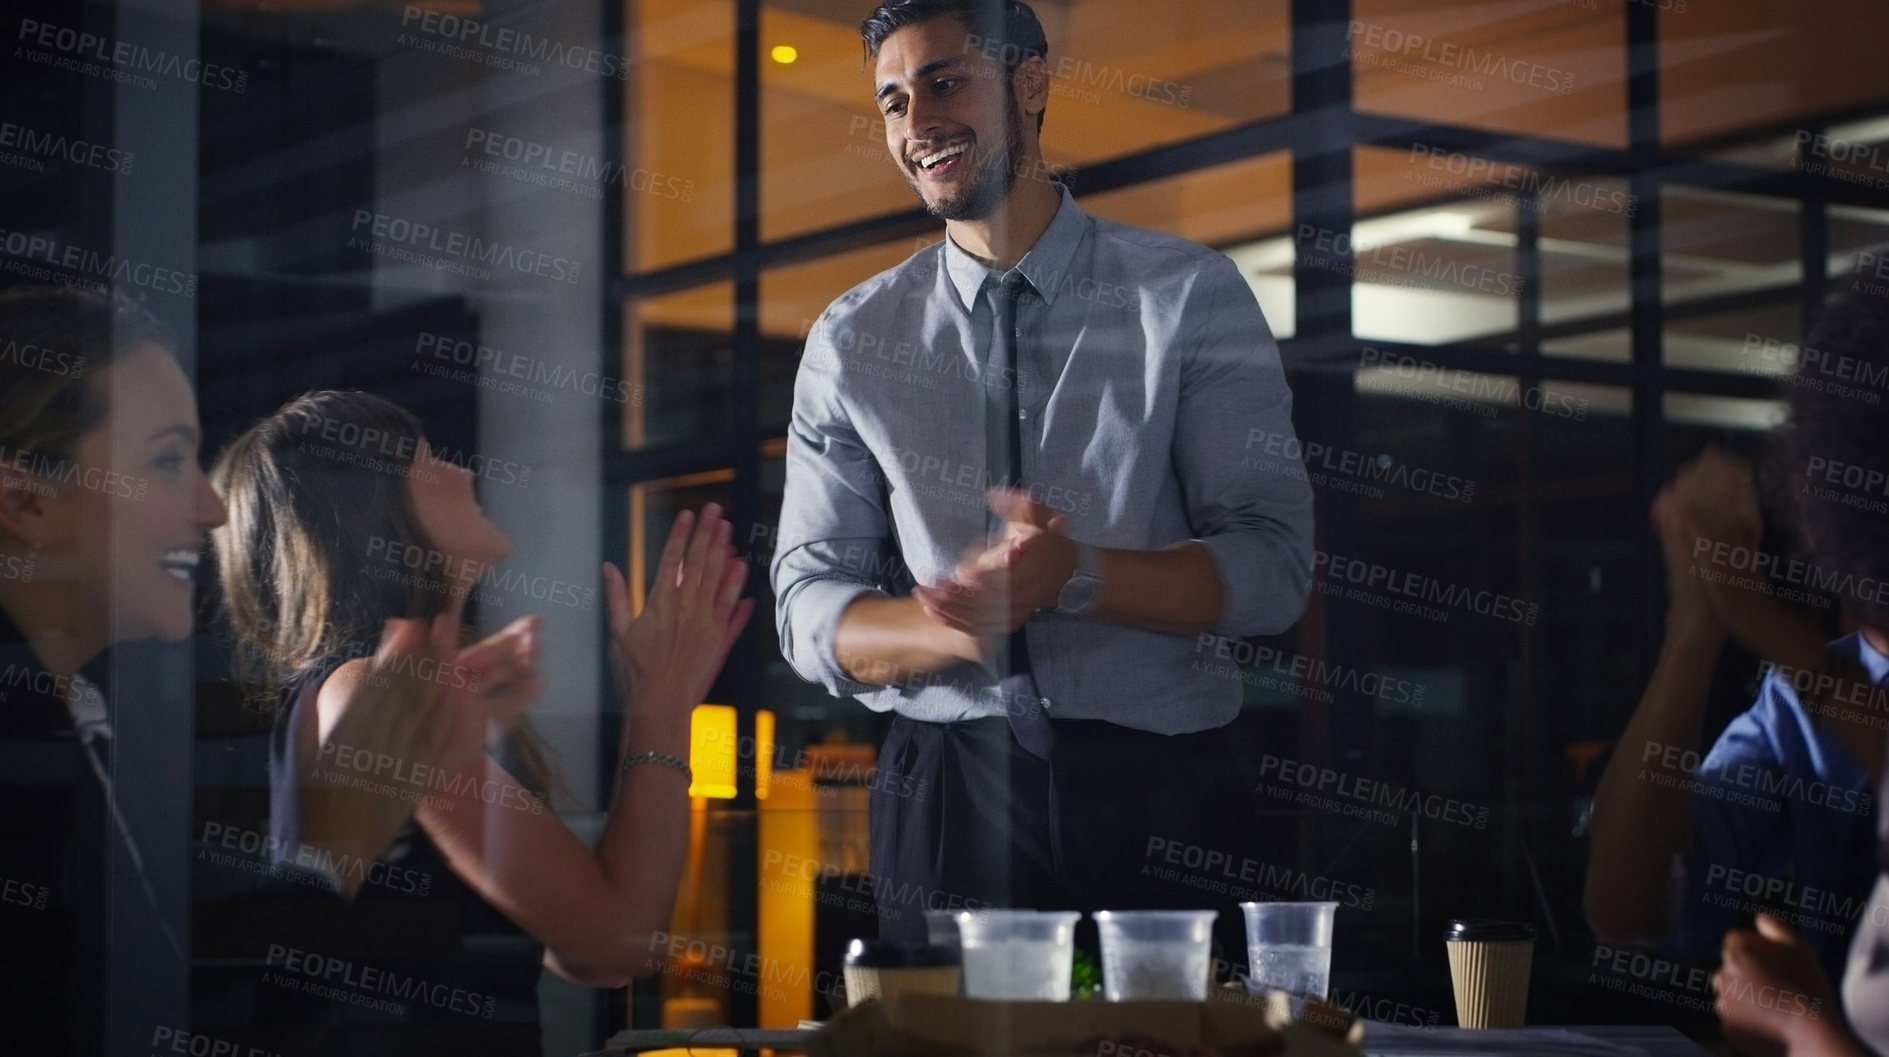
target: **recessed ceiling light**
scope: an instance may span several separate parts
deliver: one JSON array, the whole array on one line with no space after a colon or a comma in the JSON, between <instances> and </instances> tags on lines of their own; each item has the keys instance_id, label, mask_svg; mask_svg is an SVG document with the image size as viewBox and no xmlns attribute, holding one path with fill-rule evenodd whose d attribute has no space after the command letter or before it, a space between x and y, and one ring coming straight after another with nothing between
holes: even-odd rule
<instances>
[{"instance_id":1,"label":"recessed ceiling light","mask_svg":"<svg viewBox=\"0 0 1889 1057\"><path fill-rule=\"evenodd\" d=\"M780 64L791 64L795 62L798 56L797 49L790 45L781 44L773 47L770 53L773 60Z\"/></svg>"}]
</instances>

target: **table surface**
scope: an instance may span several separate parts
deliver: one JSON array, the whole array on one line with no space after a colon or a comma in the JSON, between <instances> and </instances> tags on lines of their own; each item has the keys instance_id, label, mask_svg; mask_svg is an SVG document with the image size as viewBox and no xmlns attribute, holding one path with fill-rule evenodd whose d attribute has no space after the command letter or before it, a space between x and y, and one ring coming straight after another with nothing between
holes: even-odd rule
<instances>
[{"instance_id":1,"label":"table surface","mask_svg":"<svg viewBox=\"0 0 1889 1057\"><path fill-rule=\"evenodd\" d=\"M1424 1029L1401 1033L1389 1040L1380 1039L1374 1046L1368 1027L1364 1049L1367 1057L1383 1054L1392 1055L1420 1054L1426 1057L1453 1057L1462 1053L1490 1057L1534 1057L1539 1054L1560 1053L1586 1053L1643 1054L1647 1057L1708 1057L1710 1053L1669 1025L1576 1025L1562 1027L1539 1026L1515 1031L1482 1032L1451 1028ZM1561 1048L1550 1044L1555 1041L1576 1041L1567 1037L1576 1035L1588 1041L1585 1047Z\"/></svg>"},{"instance_id":2,"label":"table surface","mask_svg":"<svg viewBox=\"0 0 1889 1057\"><path fill-rule=\"evenodd\" d=\"M762 1048L795 1050L812 1034L812 1029L751 1029L715 1028L695 1030L654 1029L622 1031L609 1040L605 1049L582 1057L613 1057L620 1054L675 1048L717 1048L753 1052ZM1709 1057L1709 1052L1673 1028L1662 1025L1582 1025L1563 1028L1524 1029L1529 1031L1578 1033L1604 1043L1633 1048L1650 1057ZM1416 1033L1426 1037L1422 1049L1401 1047L1384 1051L1373 1047L1367 1037L1365 1053L1421 1053L1437 1055L1472 1053L1489 1057L1512 1053L1520 1057L1535 1057L1542 1049L1532 1046L1528 1050L1483 1046L1452 1046L1453 1042L1471 1042L1479 1034L1448 1028L1435 1028Z\"/></svg>"},{"instance_id":3,"label":"table surface","mask_svg":"<svg viewBox=\"0 0 1889 1057\"><path fill-rule=\"evenodd\" d=\"M1645 1049L1650 1057L1710 1057L1710 1052L1674 1028L1664 1025L1632 1025L1628 1026L1596 1026L1574 1027L1570 1029L1603 1039Z\"/></svg>"}]
</instances>

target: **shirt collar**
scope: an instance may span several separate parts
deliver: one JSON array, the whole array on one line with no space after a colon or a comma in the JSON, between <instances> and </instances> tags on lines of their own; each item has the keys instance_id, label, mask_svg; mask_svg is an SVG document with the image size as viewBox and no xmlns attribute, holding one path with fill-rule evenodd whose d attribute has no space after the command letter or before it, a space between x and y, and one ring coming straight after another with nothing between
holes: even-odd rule
<instances>
[{"instance_id":1,"label":"shirt collar","mask_svg":"<svg viewBox=\"0 0 1889 1057\"><path fill-rule=\"evenodd\" d=\"M113 733L108 718L106 703L100 690L82 675L75 675L71 682L71 691L66 700L66 705L81 741L88 742L100 737L111 738Z\"/></svg>"},{"instance_id":2,"label":"shirt collar","mask_svg":"<svg viewBox=\"0 0 1889 1057\"><path fill-rule=\"evenodd\" d=\"M1052 303L1084 234L1086 218L1067 189L1059 184L1060 204L1049 225L1015 268L1023 274L1046 303ZM947 234L944 253L946 271L962 305L969 311L975 304L984 283L993 273L983 262L962 249Z\"/></svg>"}]
</instances>

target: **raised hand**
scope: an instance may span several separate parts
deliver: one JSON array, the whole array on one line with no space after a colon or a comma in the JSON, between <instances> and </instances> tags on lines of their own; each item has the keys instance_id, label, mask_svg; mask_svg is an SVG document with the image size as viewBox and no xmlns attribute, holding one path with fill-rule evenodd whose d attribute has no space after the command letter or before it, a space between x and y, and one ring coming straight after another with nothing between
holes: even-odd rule
<instances>
[{"instance_id":1,"label":"raised hand","mask_svg":"<svg viewBox=\"0 0 1889 1057\"><path fill-rule=\"evenodd\" d=\"M1653 506L1669 565L1669 583L1679 600L1679 585L1670 583L1673 566L1683 562L1696 587L1710 603L1711 616L1700 622L1727 631L1755 655L1788 668L1820 669L1826 660L1823 636L1816 624L1777 598L1765 570L1771 563L1760 560L1762 517L1753 467L1743 459L1712 447L1681 468ZM1872 742L1879 749L1880 734Z\"/></svg>"},{"instance_id":2,"label":"raised hand","mask_svg":"<svg viewBox=\"0 0 1889 1057\"><path fill-rule=\"evenodd\" d=\"M447 697L455 726L452 745L447 751L468 763L486 747L506 736L520 721L543 687L537 666L537 637L543 618L533 615L520 618L485 639L457 651Z\"/></svg>"},{"instance_id":3,"label":"raised hand","mask_svg":"<svg viewBox=\"0 0 1889 1057\"><path fill-rule=\"evenodd\" d=\"M1695 541L1702 539L1682 518L1676 493L1676 482L1669 482L1656 496L1650 511L1650 519L1658 534L1664 559L1668 592L1669 624L1682 624L1689 629L1716 636L1724 634L1724 624L1717 614L1706 580L1701 574L1711 569L1702 559L1694 557Z\"/></svg>"},{"instance_id":4,"label":"raised hand","mask_svg":"<svg viewBox=\"0 0 1889 1057\"><path fill-rule=\"evenodd\" d=\"M730 543L731 529L717 504L708 504L698 517L686 509L676 517L660 558L656 576L642 612L632 617L626 580L615 564L604 563L605 595L609 615L612 662L634 708L640 714L686 715L706 694L732 646L753 612L754 600L739 598L747 576L747 564L736 556Z\"/></svg>"},{"instance_id":5,"label":"raised hand","mask_svg":"<svg viewBox=\"0 0 1889 1057\"><path fill-rule=\"evenodd\" d=\"M1726 562L1728 548L1757 548L1762 534L1762 518L1753 468L1747 460L1710 446L1695 459L1682 466L1662 495L1667 497L1669 519L1688 551L1696 559Z\"/></svg>"},{"instance_id":6,"label":"raised hand","mask_svg":"<svg viewBox=\"0 0 1889 1057\"><path fill-rule=\"evenodd\" d=\"M393 759L408 766L437 764L462 725L457 703L448 700L448 684L455 677L458 613L447 613L432 620L400 619L387 621L376 655L363 668L338 671L322 689L337 688L343 698L332 707L323 703L318 720L305 729L317 736L302 744L297 758L301 843L367 862L375 860L407 823L416 807L410 798L390 794L379 786L355 787L352 772L329 764L338 749ZM351 896L365 874L359 869L343 869L338 879L345 893Z\"/></svg>"}]
</instances>

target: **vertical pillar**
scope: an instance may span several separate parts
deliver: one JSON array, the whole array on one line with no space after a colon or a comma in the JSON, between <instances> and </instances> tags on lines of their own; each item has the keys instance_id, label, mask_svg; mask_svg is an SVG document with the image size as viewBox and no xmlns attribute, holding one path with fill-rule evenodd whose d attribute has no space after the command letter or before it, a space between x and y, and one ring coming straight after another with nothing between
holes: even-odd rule
<instances>
[{"instance_id":1,"label":"vertical pillar","mask_svg":"<svg viewBox=\"0 0 1889 1057\"><path fill-rule=\"evenodd\" d=\"M189 831L193 796L195 667L190 646L132 642L109 652L109 673L115 730L110 770L116 801L143 863L141 872L124 841L107 834L106 967L104 1040L107 1054L146 1052L157 1027L183 1031L188 1023L188 973L191 868ZM110 242L87 247L134 266L171 268L192 277L197 271L199 86L186 78L157 76L155 87L111 81L109 143L137 158L136 175L110 181ZM109 40L194 62L199 52L198 5L192 0L125 0L100 20L99 29ZM170 330L187 377L196 375L197 303L192 297L152 291L142 302ZM108 398L113 406L149 399L149 394L114 385ZM106 276L87 276L135 296L146 292Z\"/></svg>"}]
</instances>

